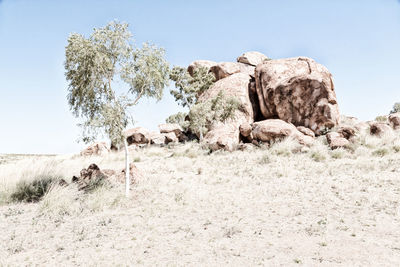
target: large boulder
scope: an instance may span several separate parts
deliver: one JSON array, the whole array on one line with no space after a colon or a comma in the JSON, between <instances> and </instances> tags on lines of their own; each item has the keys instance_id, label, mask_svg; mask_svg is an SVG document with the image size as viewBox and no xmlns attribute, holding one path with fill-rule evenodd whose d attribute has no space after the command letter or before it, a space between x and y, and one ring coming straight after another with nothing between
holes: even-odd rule
<instances>
[{"instance_id":1,"label":"large boulder","mask_svg":"<svg viewBox=\"0 0 400 267\"><path fill-rule=\"evenodd\" d=\"M341 133L335 132L330 132L326 134L326 138L330 148L332 149L343 148L347 148L350 143Z\"/></svg>"},{"instance_id":2,"label":"large boulder","mask_svg":"<svg viewBox=\"0 0 400 267\"><path fill-rule=\"evenodd\" d=\"M213 127L213 129L208 132L204 137L204 141L212 151L223 149L223 150L232 151L238 146L239 142L239 127L238 122L234 121L227 123L219 123Z\"/></svg>"},{"instance_id":3,"label":"large boulder","mask_svg":"<svg viewBox=\"0 0 400 267\"><path fill-rule=\"evenodd\" d=\"M187 69L190 75L193 76L194 71L198 68L202 67L208 69L208 70L213 66L217 64L217 62L206 60L197 60L193 62L188 66L188 69Z\"/></svg>"},{"instance_id":4,"label":"large boulder","mask_svg":"<svg viewBox=\"0 0 400 267\"><path fill-rule=\"evenodd\" d=\"M387 124L383 122L372 122L370 126L370 134L373 135L381 137L392 132L392 128Z\"/></svg>"},{"instance_id":5,"label":"large boulder","mask_svg":"<svg viewBox=\"0 0 400 267\"><path fill-rule=\"evenodd\" d=\"M259 141L266 142L273 142L282 140L288 137L291 137L298 141L301 144L307 145L312 144L313 138L305 135L298 130L294 125L278 119L271 119L255 122L252 126L252 134L254 139Z\"/></svg>"},{"instance_id":6,"label":"large boulder","mask_svg":"<svg viewBox=\"0 0 400 267\"><path fill-rule=\"evenodd\" d=\"M268 57L263 54L259 52L253 51L249 51L251 52L245 52L244 54L237 58L237 62L246 64L254 66L256 66L261 63L265 60L268 60Z\"/></svg>"},{"instance_id":7,"label":"large boulder","mask_svg":"<svg viewBox=\"0 0 400 267\"><path fill-rule=\"evenodd\" d=\"M298 126L304 126L311 129L318 135L327 128L331 128L337 125L339 121L339 113L332 76L326 68L320 64L309 58L302 57L264 61L262 64L257 65L255 72L256 87L261 113L265 119L276 118L280 119Z\"/></svg>"},{"instance_id":8,"label":"large boulder","mask_svg":"<svg viewBox=\"0 0 400 267\"><path fill-rule=\"evenodd\" d=\"M314 132L310 129L306 127L302 126L298 126L297 128L296 126L297 130L298 130L305 135L309 136L314 138L315 136Z\"/></svg>"},{"instance_id":9,"label":"large boulder","mask_svg":"<svg viewBox=\"0 0 400 267\"><path fill-rule=\"evenodd\" d=\"M110 152L110 150L105 142L98 142L89 146L80 152L80 155L83 156L100 155L102 155L106 154Z\"/></svg>"},{"instance_id":10,"label":"large boulder","mask_svg":"<svg viewBox=\"0 0 400 267\"><path fill-rule=\"evenodd\" d=\"M217 81L221 79L225 78L236 73L243 73L254 77L255 66L249 66L251 65L241 63L233 62L221 62L211 67L210 70L214 75Z\"/></svg>"},{"instance_id":11,"label":"large boulder","mask_svg":"<svg viewBox=\"0 0 400 267\"><path fill-rule=\"evenodd\" d=\"M357 134L357 129L355 127L349 126L340 126L337 130L337 134L338 132L341 136L342 137L348 140L353 140L353 139Z\"/></svg>"},{"instance_id":12,"label":"large boulder","mask_svg":"<svg viewBox=\"0 0 400 267\"><path fill-rule=\"evenodd\" d=\"M171 132L167 133L162 133L163 136L164 134L165 140L165 141L167 144L172 142L173 143L177 143L179 140L177 136L176 136L174 132Z\"/></svg>"},{"instance_id":13,"label":"large boulder","mask_svg":"<svg viewBox=\"0 0 400 267\"><path fill-rule=\"evenodd\" d=\"M126 137L128 144L128 145L135 144L147 144L151 142L150 132L146 129L142 127L137 127L135 128L129 129L124 132L124 136Z\"/></svg>"},{"instance_id":14,"label":"large boulder","mask_svg":"<svg viewBox=\"0 0 400 267\"><path fill-rule=\"evenodd\" d=\"M400 129L400 113L394 113L389 115L388 119L391 125L395 130Z\"/></svg>"},{"instance_id":15,"label":"large boulder","mask_svg":"<svg viewBox=\"0 0 400 267\"><path fill-rule=\"evenodd\" d=\"M175 123L174 124L168 123L164 123L166 124L162 124L158 125L161 134L162 133L174 133L178 139L180 136L183 132L183 130L180 125Z\"/></svg>"},{"instance_id":16,"label":"large boulder","mask_svg":"<svg viewBox=\"0 0 400 267\"><path fill-rule=\"evenodd\" d=\"M254 120L254 114L252 105L249 96L249 85L251 77L249 75L242 73L236 73L217 82L199 97L199 101L202 102L215 98L221 90L223 92L225 97L234 97L239 101L241 108L235 112L235 118L231 119L224 123L215 123L209 126L210 131L204 136L204 140L213 150L220 149L224 149L231 150L238 144L240 139L239 126L244 123L248 123L251 124Z\"/></svg>"},{"instance_id":17,"label":"large boulder","mask_svg":"<svg viewBox=\"0 0 400 267\"><path fill-rule=\"evenodd\" d=\"M160 145L164 145L166 142L166 138L164 134L156 132L151 132L149 136L150 136L150 140L151 144Z\"/></svg>"}]
</instances>

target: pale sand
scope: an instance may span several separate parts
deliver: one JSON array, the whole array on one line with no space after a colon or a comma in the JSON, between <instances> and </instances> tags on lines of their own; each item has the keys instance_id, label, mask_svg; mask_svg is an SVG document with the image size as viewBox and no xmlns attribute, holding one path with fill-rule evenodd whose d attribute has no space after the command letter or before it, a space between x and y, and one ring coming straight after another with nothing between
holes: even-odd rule
<instances>
[{"instance_id":1,"label":"pale sand","mask_svg":"<svg viewBox=\"0 0 400 267\"><path fill-rule=\"evenodd\" d=\"M391 148L392 141L386 144L390 152L383 157L372 155L382 144L375 140L369 140L370 148L361 146L352 153L342 150L331 152L321 144L303 152L291 153L297 146L289 140L270 149L254 149L230 153L220 152L207 155L195 145L187 145L174 148L144 148L131 153L144 177L133 187L131 199L123 198L123 185L108 191L102 190L76 201L78 194L75 188L59 189L37 204L3 204L0 208L0 265L62 265L143 265L214 266L228 265L239 266L265 265L344 266L400 266L400 155ZM123 154L114 154L104 157L86 158L63 156L17 160L0 165L0 193L10 190L18 177L27 177L53 166L58 172L70 177L94 161L102 168L123 168ZM68 214L59 215L62 210Z\"/></svg>"}]
</instances>

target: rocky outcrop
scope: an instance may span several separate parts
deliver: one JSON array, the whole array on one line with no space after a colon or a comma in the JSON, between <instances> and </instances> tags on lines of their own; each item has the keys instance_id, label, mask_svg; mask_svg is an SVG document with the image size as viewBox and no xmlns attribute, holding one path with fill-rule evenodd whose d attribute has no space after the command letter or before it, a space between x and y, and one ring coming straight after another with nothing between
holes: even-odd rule
<instances>
[{"instance_id":1,"label":"rocky outcrop","mask_svg":"<svg viewBox=\"0 0 400 267\"><path fill-rule=\"evenodd\" d=\"M356 128L349 126L342 126L337 129L337 133L341 135L340 136L348 140L351 140L356 136L357 132Z\"/></svg>"},{"instance_id":2,"label":"rocky outcrop","mask_svg":"<svg viewBox=\"0 0 400 267\"><path fill-rule=\"evenodd\" d=\"M179 140L175 134L176 133L170 132L168 133L162 133L163 136L164 134L165 140L165 141L167 144L172 142L173 143L177 143Z\"/></svg>"},{"instance_id":3,"label":"rocky outcrop","mask_svg":"<svg viewBox=\"0 0 400 267\"><path fill-rule=\"evenodd\" d=\"M135 144L146 144L150 143L151 139L150 136L150 132L146 129L142 127L137 127L125 131L124 134L124 135L127 139L128 145Z\"/></svg>"},{"instance_id":4,"label":"rocky outcrop","mask_svg":"<svg viewBox=\"0 0 400 267\"><path fill-rule=\"evenodd\" d=\"M314 132L310 129L306 127L302 126L297 126L299 127L296 127L298 131L299 131L305 135L309 136L314 138L315 136Z\"/></svg>"},{"instance_id":5,"label":"rocky outcrop","mask_svg":"<svg viewBox=\"0 0 400 267\"><path fill-rule=\"evenodd\" d=\"M380 137L384 135L389 134L393 131L392 130L390 126L383 122L372 122L370 126L370 134L373 135L378 136Z\"/></svg>"},{"instance_id":6,"label":"rocky outcrop","mask_svg":"<svg viewBox=\"0 0 400 267\"><path fill-rule=\"evenodd\" d=\"M100 170L100 169L97 165L93 163L87 168L81 169L79 177L74 175L71 181L78 184L78 189L80 190L89 191L93 189L97 186L112 181L120 182L121 183L125 183L125 169L118 171L113 170L109 169ZM130 176L132 184L136 182L141 176L140 172L132 162L130 165Z\"/></svg>"},{"instance_id":7,"label":"rocky outcrop","mask_svg":"<svg viewBox=\"0 0 400 267\"><path fill-rule=\"evenodd\" d=\"M335 132L330 132L326 134L326 138L329 146L331 149L344 148L349 147L347 146L351 143L347 140L349 139L344 138L341 133Z\"/></svg>"},{"instance_id":8,"label":"rocky outcrop","mask_svg":"<svg viewBox=\"0 0 400 267\"><path fill-rule=\"evenodd\" d=\"M230 150L240 142L239 126L243 123L252 123L254 120L253 108L248 94L250 79L251 79L249 75L242 73L236 73L217 82L199 97L199 101L202 102L209 100L216 97L221 90L225 97L234 97L240 102L240 109L235 112L235 118L231 119L224 123L216 123L209 126L210 131L204 136L204 141L213 149L217 149L221 148Z\"/></svg>"},{"instance_id":9,"label":"rocky outcrop","mask_svg":"<svg viewBox=\"0 0 400 267\"><path fill-rule=\"evenodd\" d=\"M254 67L246 64L234 62L222 62L215 65L210 68L210 72L214 74L216 81L220 80L236 73L243 73L254 77L254 73L255 69Z\"/></svg>"},{"instance_id":10,"label":"rocky outcrop","mask_svg":"<svg viewBox=\"0 0 400 267\"><path fill-rule=\"evenodd\" d=\"M297 126L304 126L311 129L315 134L320 134L327 128L331 128L337 125L339 121L339 112L331 74L325 67L306 57L291 58L265 61L256 67L255 75L256 87L261 113L265 119L273 118L277 118Z\"/></svg>"},{"instance_id":11,"label":"rocky outcrop","mask_svg":"<svg viewBox=\"0 0 400 267\"><path fill-rule=\"evenodd\" d=\"M400 129L400 113L394 113L389 115L388 119L393 129L398 130L396 129Z\"/></svg>"},{"instance_id":12,"label":"rocky outcrop","mask_svg":"<svg viewBox=\"0 0 400 267\"><path fill-rule=\"evenodd\" d=\"M164 145L166 143L166 139L165 135L157 132L151 132L150 135L149 134L151 144L160 145Z\"/></svg>"},{"instance_id":13,"label":"rocky outcrop","mask_svg":"<svg viewBox=\"0 0 400 267\"><path fill-rule=\"evenodd\" d=\"M188 67L188 69L187 69L190 75L193 76L194 71L198 68L202 67L208 69L208 70L213 66L217 64L217 62L206 60L195 60L197 61L193 61Z\"/></svg>"},{"instance_id":14,"label":"rocky outcrop","mask_svg":"<svg viewBox=\"0 0 400 267\"><path fill-rule=\"evenodd\" d=\"M80 155L83 156L102 155L106 154L110 152L110 150L105 142L98 142L89 146L83 150L81 151Z\"/></svg>"},{"instance_id":15,"label":"rocky outcrop","mask_svg":"<svg viewBox=\"0 0 400 267\"><path fill-rule=\"evenodd\" d=\"M259 141L266 142L274 142L282 140L289 137L293 138L301 144L307 145L311 144L313 138L305 135L296 129L294 125L278 119L268 119L270 120L265 120L253 123L252 128L252 134L254 139Z\"/></svg>"},{"instance_id":16,"label":"rocky outcrop","mask_svg":"<svg viewBox=\"0 0 400 267\"><path fill-rule=\"evenodd\" d=\"M256 66L266 60L268 60L268 57L263 54L259 52L253 51L249 52L246 52L242 55L237 58L237 62L246 64L254 66Z\"/></svg>"},{"instance_id":17,"label":"rocky outcrop","mask_svg":"<svg viewBox=\"0 0 400 267\"><path fill-rule=\"evenodd\" d=\"M159 128L160 133L165 134L171 133L175 134L176 138L178 138L178 140L183 133L183 130L179 124L173 124L167 123L165 124L161 124L158 126Z\"/></svg>"}]
</instances>

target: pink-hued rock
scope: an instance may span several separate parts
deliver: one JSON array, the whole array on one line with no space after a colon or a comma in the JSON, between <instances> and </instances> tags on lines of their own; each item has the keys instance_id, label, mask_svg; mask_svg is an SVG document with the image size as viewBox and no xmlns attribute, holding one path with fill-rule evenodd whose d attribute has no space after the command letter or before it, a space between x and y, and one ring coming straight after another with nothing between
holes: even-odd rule
<instances>
[{"instance_id":1,"label":"pink-hued rock","mask_svg":"<svg viewBox=\"0 0 400 267\"><path fill-rule=\"evenodd\" d=\"M371 135L382 136L386 134L388 134L392 132L392 128L387 124L383 122L372 122L370 126L370 133Z\"/></svg>"},{"instance_id":2,"label":"pink-hued rock","mask_svg":"<svg viewBox=\"0 0 400 267\"><path fill-rule=\"evenodd\" d=\"M394 113L389 115L388 119L393 129L398 130L396 129L400 129L400 113Z\"/></svg>"},{"instance_id":3,"label":"pink-hued rock","mask_svg":"<svg viewBox=\"0 0 400 267\"><path fill-rule=\"evenodd\" d=\"M338 128L337 132L344 138L348 140L352 140L357 134L357 132L356 128L349 126L342 126Z\"/></svg>"},{"instance_id":4,"label":"pink-hued rock","mask_svg":"<svg viewBox=\"0 0 400 267\"><path fill-rule=\"evenodd\" d=\"M239 126L243 123L251 124L254 120L253 108L249 96L248 89L249 91L250 76L243 73L236 73L217 82L199 97L199 102L204 102L216 97L221 90L226 98L234 97L239 101L241 108L235 112L235 118L229 120L224 123L215 123L209 126L210 131L204 136L204 141L213 149L219 149L219 148L231 150L238 144L240 139Z\"/></svg>"},{"instance_id":5,"label":"pink-hued rock","mask_svg":"<svg viewBox=\"0 0 400 267\"><path fill-rule=\"evenodd\" d=\"M294 125L278 119L268 119L270 120L265 120L253 123L253 127L252 134L254 139L259 141L266 142L273 142L277 141L282 140L288 137L291 137L295 139L301 144L308 145L312 142L313 138L305 135L296 129Z\"/></svg>"},{"instance_id":6,"label":"pink-hued rock","mask_svg":"<svg viewBox=\"0 0 400 267\"><path fill-rule=\"evenodd\" d=\"M249 51L251 52L245 52L244 54L237 58L237 62L246 64L254 66L256 66L261 63L265 60L268 60L268 57L263 54L259 52L253 51Z\"/></svg>"},{"instance_id":7,"label":"pink-hued rock","mask_svg":"<svg viewBox=\"0 0 400 267\"><path fill-rule=\"evenodd\" d=\"M340 117L331 73L322 65L309 58L302 57L291 58L265 61L257 66L255 73L256 87L261 113L265 119L276 118L280 119L298 126L304 126L311 129L316 135L320 134L327 128L331 128L337 125Z\"/></svg>"},{"instance_id":8,"label":"pink-hued rock","mask_svg":"<svg viewBox=\"0 0 400 267\"><path fill-rule=\"evenodd\" d=\"M306 127L302 126L298 126L297 128L296 126L297 130L298 130L302 133L307 136L313 137L314 139L315 135L314 132L310 129Z\"/></svg>"},{"instance_id":9,"label":"pink-hued rock","mask_svg":"<svg viewBox=\"0 0 400 267\"><path fill-rule=\"evenodd\" d=\"M341 133L335 132L330 132L326 134L326 138L330 148L332 149L343 148L347 147L350 143Z\"/></svg>"},{"instance_id":10,"label":"pink-hued rock","mask_svg":"<svg viewBox=\"0 0 400 267\"><path fill-rule=\"evenodd\" d=\"M129 129L124 132L124 135L127 139L128 145L135 144L146 144L150 143L151 139L150 138L150 132L146 129L142 127L138 127L130 129Z\"/></svg>"},{"instance_id":11,"label":"pink-hued rock","mask_svg":"<svg viewBox=\"0 0 400 267\"><path fill-rule=\"evenodd\" d=\"M177 136L176 136L174 132L171 132L167 133L163 133L161 134L165 136L165 141L167 144L173 142L173 143L177 143L179 141Z\"/></svg>"},{"instance_id":12,"label":"pink-hued rock","mask_svg":"<svg viewBox=\"0 0 400 267\"><path fill-rule=\"evenodd\" d=\"M97 165L93 163L87 168L81 169L79 177L73 175L72 182L79 184L77 189L86 191L91 189L90 187L94 180L117 181L115 182L125 183L125 168L119 171L108 169L100 169ZM134 184L140 177L141 179L141 174L137 168L134 163L130 163L130 174L131 184Z\"/></svg>"},{"instance_id":13,"label":"pink-hued rock","mask_svg":"<svg viewBox=\"0 0 400 267\"><path fill-rule=\"evenodd\" d=\"M166 139L165 135L157 132L151 132L149 136L151 141L151 144L160 145L164 145L166 143Z\"/></svg>"},{"instance_id":14,"label":"pink-hued rock","mask_svg":"<svg viewBox=\"0 0 400 267\"><path fill-rule=\"evenodd\" d=\"M243 73L254 77L254 73L255 67L253 66L241 63L233 62L221 62L211 67L210 70L214 75L217 81L227 77L236 73Z\"/></svg>"},{"instance_id":15,"label":"pink-hued rock","mask_svg":"<svg viewBox=\"0 0 400 267\"><path fill-rule=\"evenodd\" d=\"M187 69L190 75L193 76L194 71L198 68L202 67L208 69L208 70L213 66L217 64L217 62L206 60L195 60L197 61L193 61L188 67L188 69Z\"/></svg>"},{"instance_id":16,"label":"pink-hued rock","mask_svg":"<svg viewBox=\"0 0 400 267\"><path fill-rule=\"evenodd\" d=\"M350 143L346 138L340 137L335 137L337 138L333 138L329 144L330 148L332 149L343 148L347 147Z\"/></svg>"},{"instance_id":17,"label":"pink-hued rock","mask_svg":"<svg viewBox=\"0 0 400 267\"><path fill-rule=\"evenodd\" d=\"M80 155L83 156L99 155L103 155L109 153L110 151L110 150L105 142L98 142L89 146L83 150L81 151Z\"/></svg>"},{"instance_id":18,"label":"pink-hued rock","mask_svg":"<svg viewBox=\"0 0 400 267\"><path fill-rule=\"evenodd\" d=\"M166 124L162 124L158 125L158 127L160 131L160 133L171 133L171 132L175 134L178 139L181 134L182 134L183 130L180 125L175 123L174 124L168 123L164 123Z\"/></svg>"}]
</instances>

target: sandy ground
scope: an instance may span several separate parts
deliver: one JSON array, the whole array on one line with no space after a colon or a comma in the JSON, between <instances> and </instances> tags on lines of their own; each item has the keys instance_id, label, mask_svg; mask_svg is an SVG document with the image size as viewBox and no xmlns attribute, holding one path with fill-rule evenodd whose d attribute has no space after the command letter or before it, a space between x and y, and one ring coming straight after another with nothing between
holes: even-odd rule
<instances>
[{"instance_id":1,"label":"sandy ground","mask_svg":"<svg viewBox=\"0 0 400 267\"><path fill-rule=\"evenodd\" d=\"M17 204L3 203L0 207L0 265L53 266L82 265L86 266L129 265L218 266L224 265L241 266L265 265L344 266L400 266L400 153L389 153L383 157L375 155L372 149L359 148L354 152L340 151L332 152L320 147L295 153L291 152L293 144L287 143L271 149L252 148L246 151L222 152L208 155L194 145L172 148L146 148L131 152L143 176L133 188L130 200L123 197L123 186L113 188L111 192L98 191L95 197L81 201L78 208L69 203L65 214L52 212L41 202L34 204ZM14 171L17 175L32 168L55 166L68 177L94 161L102 168L123 166L123 154L116 154L105 157L82 158L74 156L59 156L51 158L17 160L0 165L0 184L3 180L3 193L13 178L8 175ZM71 191L64 194L74 201Z\"/></svg>"}]
</instances>

